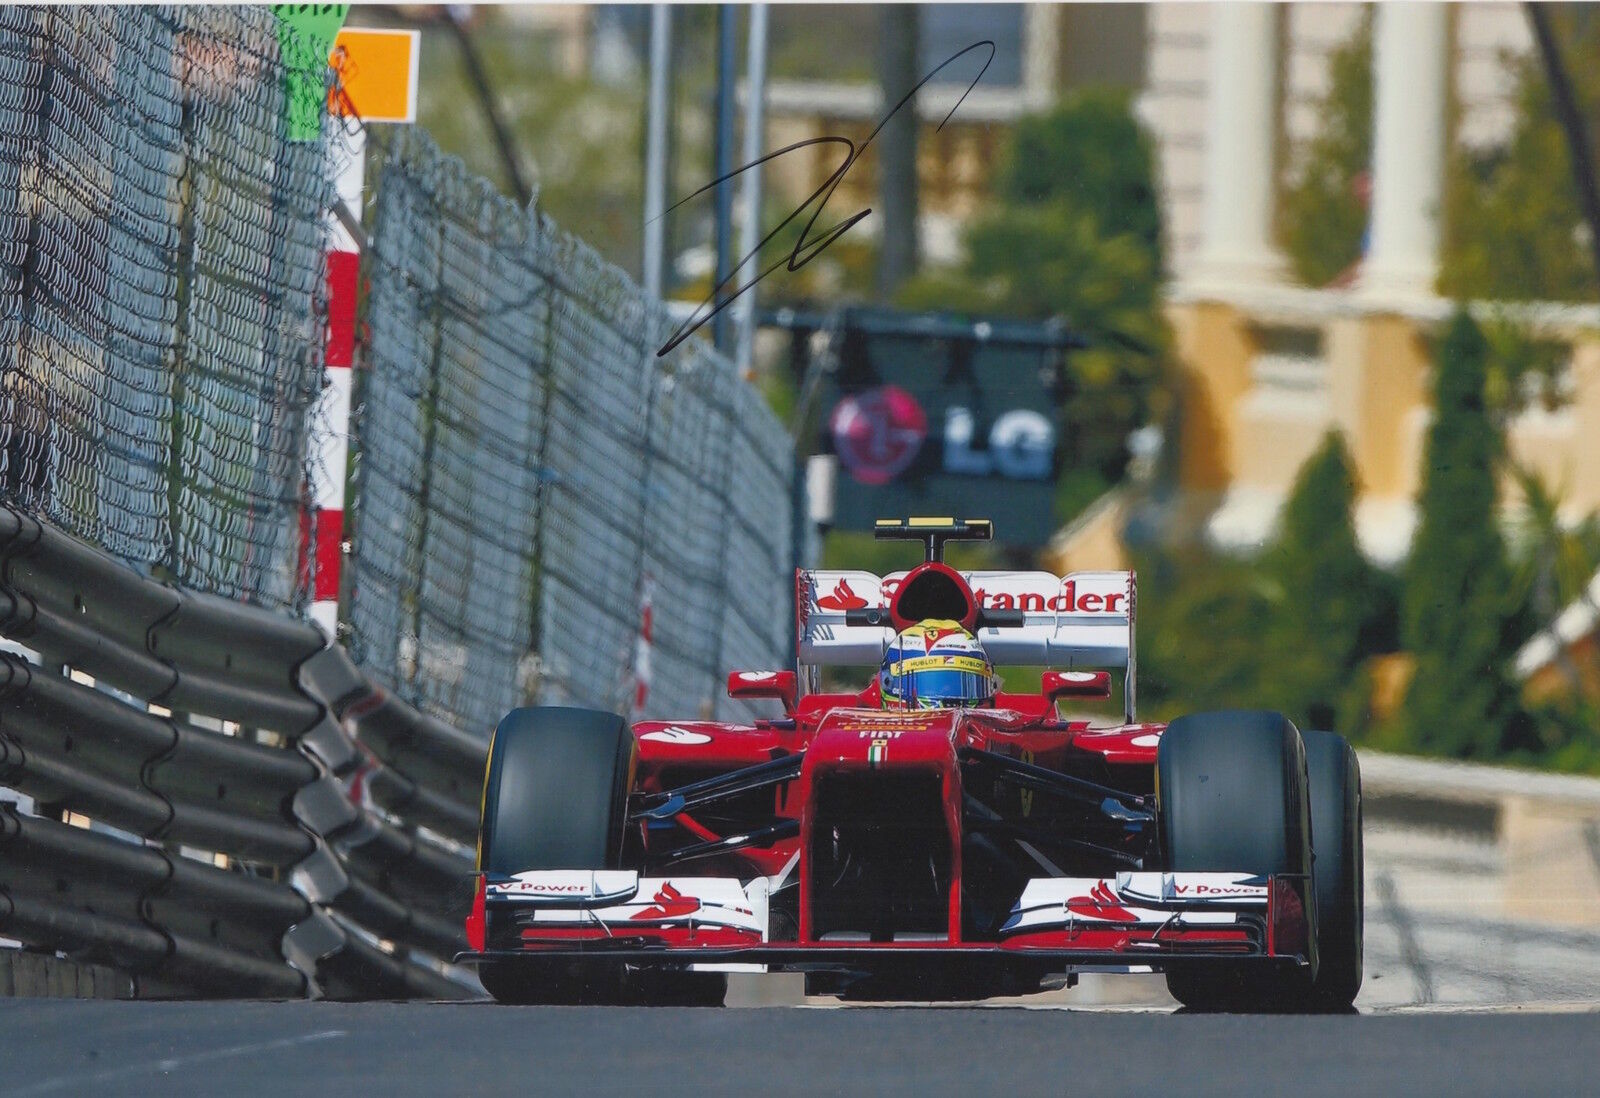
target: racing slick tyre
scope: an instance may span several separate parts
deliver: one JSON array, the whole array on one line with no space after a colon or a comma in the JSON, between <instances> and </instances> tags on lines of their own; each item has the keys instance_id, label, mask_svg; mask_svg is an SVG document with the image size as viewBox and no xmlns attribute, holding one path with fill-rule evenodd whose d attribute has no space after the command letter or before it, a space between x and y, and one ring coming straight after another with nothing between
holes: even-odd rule
<instances>
[{"instance_id":1,"label":"racing slick tyre","mask_svg":"<svg viewBox=\"0 0 1600 1098\"><path fill-rule=\"evenodd\" d=\"M1327 731L1302 732L1308 767L1312 823L1313 877L1316 899L1319 964L1306 1005L1327 1010L1349 1009L1362 985L1364 931L1362 809L1360 768L1355 752L1343 737Z\"/></svg>"},{"instance_id":2,"label":"racing slick tyre","mask_svg":"<svg viewBox=\"0 0 1600 1098\"><path fill-rule=\"evenodd\" d=\"M1299 731L1284 715L1266 711L1229 711L1180 716L1162 734L1158 750L1156 784L1160 838L1170 871L1237 871L1263 875L1311 873L1312 859L1306 751ZM1300 973L1267 973L1245 967L1197 966L1167 972L1168 991L1184 1006L1198 1010L1294 1008L1308 983Z\"/></svg>"},{"instance_id":3,"label":"racing slick tyre","mask_svg":"<svg viewBox=\"0 0 1600 1098\"><path fill-rule=\"evenodd\" d=\"M480 837L480 867L484 872L508 874L532 870L621 868L629 794L636 750L634 735L622 717L611 713L564 707L534 707L515 709L500 722L491 741L486 771ZM481 963L479 979L491 996L503 1003L616 1003L642 1000L678 1004L721 999L727 978L714 974L661 974L652 978L626 972L620 964L599 961L575 964L532 957Z\"/></svg>"}]
</instances>

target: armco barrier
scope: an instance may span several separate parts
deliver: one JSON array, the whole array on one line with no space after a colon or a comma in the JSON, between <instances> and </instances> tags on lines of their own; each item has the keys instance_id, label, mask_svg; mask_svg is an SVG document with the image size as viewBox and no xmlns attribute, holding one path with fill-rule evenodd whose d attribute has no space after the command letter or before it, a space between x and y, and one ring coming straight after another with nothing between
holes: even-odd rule
<instances>
[{"instance_id":1,"label":"armco barrier","mask_svg":"<svg viewBox=\"0 0 1600 1098\"><path fill-rule=\"evenodd\" d=\"M22 513L0 508L0 633L38 651L42 666L0 654L0 784L27 794L49 811L37 817L0 808L0 935L127 975L135 996L463 997L475 994L473 983L444 964L463 942L483 746L375 689L311 626L261 609L166 587ZM51 817L70 813L116 830L89 830Z\"/></svg>"}]
</instances>

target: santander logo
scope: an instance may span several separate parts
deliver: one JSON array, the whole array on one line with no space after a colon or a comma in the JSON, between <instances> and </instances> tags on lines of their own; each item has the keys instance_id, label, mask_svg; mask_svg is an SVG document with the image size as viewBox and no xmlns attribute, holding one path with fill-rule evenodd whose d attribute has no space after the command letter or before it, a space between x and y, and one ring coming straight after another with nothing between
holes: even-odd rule
<instances>
[{"instance_id":1,"label":"santander logo","mask_svg":"<svg viewBox=\"0 0 1600 1098\"><path fill-rule=\"evenodd\" d=\"M1128 613L1129 601L1126 591L1080 590L1076 579L1068 578L1058 586L1036 590L990 591L981 586L972 588L973 597L979 609L1020 610L1034 614L1063 613L1124 615ZM855 592L846 578L840 576L829 593L816 597L815 606L821 610L842 611L868 607L868 601ZM879 606L886 607L891 604L903 576L894 575L881 579Z\"/></svg>"},{"instance_id":2,"label":"santander logo","mask_svg":"<svg viewBox=\"0 0 1600 1098\"><path fill-rule=\"evenodd\" d=\"M857 595L846 580L841 578L834 587L832 593L818 598L817 603L818 608L838 611L864 608L868 605L867 600Z\"/></svg>"}]
</instances>

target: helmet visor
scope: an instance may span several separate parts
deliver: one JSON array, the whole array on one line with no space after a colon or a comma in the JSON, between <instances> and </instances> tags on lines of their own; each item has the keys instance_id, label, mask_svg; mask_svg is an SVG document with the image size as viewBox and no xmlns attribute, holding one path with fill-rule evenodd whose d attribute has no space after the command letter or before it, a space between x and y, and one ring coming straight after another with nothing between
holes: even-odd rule
<instances>
[{"instance_id":1,"label":"helmet visor","mask_svg":"<svg viewBox=\"0 0 1600 1098\"><path fill-rule=\"evenodd\" d=\"M920 708L970 705L989 700L993 692L992 680L984 660L963 656L923 656L890 664L884 679L884 694L906 704L913 704Z\"/></svg>"},{"instance_id":2,"label":"helmet visor","mask_svg":"<svg viewBox=\"0 0 1600 1098\"><path fill-rule=\"evenodd\" d=\"M929 670L911 673L903 691L905 700L914 701L920 707L962 706L987 700L990 693L989 677L972 672L949 670Z\"/></svg>"}]
</instances>

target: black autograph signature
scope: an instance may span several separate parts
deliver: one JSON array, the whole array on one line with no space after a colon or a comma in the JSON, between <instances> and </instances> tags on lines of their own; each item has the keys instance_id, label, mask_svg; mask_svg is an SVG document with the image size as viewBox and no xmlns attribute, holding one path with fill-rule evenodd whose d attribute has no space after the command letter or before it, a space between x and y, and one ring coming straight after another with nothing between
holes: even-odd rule
<instances>
[{"instance_id":1,"label":"black autograph signature","mask_svg":"<svg viewBox=\"0 0 1600 1098\"><path fill-rule=\"evenodd\" d=\"M993 40L982 40L957 52L933 69L888 112L858 148L850 139L842 136L823 136L799 141L769 153L710 182L672 206L669 212L756 166L814 145L833 144L843 145L848 152L837 170L815 191L756 245L755 249L738 260L730 274L714 286L711 293L657 352L657 357L666 355L742 295L782 266L792 273L798 271L872 212L871 207L859 211L826 230L814 241L810 234L833 192L887 122L942 70L970 52L988 47L988 59L937 128L942 129L978 82L995 57L996 49ZM739 271L788 225L804 214L813 203L817 203L791 252L719 301L718 296Z\"/></svg>"}]
</instances>

